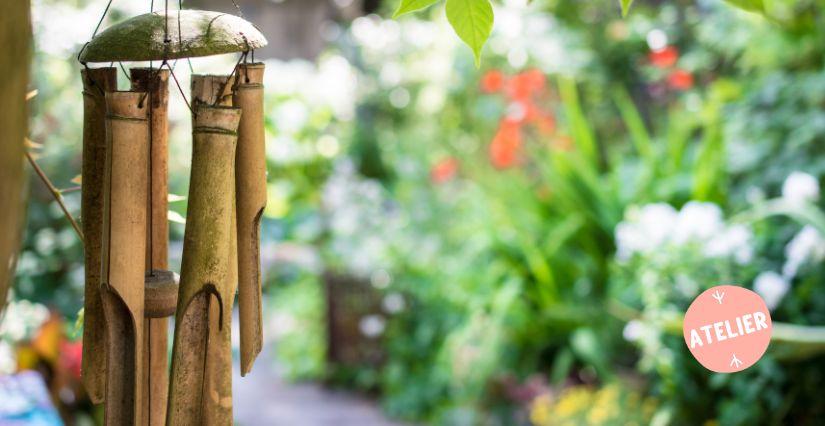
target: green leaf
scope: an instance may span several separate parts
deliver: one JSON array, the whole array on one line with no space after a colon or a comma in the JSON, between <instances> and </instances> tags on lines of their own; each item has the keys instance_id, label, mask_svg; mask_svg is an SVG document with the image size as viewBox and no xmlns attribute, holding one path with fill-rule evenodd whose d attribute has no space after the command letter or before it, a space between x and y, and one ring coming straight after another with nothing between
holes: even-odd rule
<instances>
[{"instance_id":1,"label":"green leaf","mask_svg":"<svg viewBox=\"0 0 825 426\"><path fill-rule=\"evenodd\" d=\"M405 14L417 11L428 7L436 3L441 0L401 0L399 5L392 18L396 18Z\"/></svg>"},{"instance_id":2,"label":"green leaf","mask_svg":"<svg viewBox=\"0 0 825 426\"><path fill-rule=\"evenodd\" d=\"M172 210L168 210L167 214L167 218L170 222L182 224L186 225L186 219L181 214L177 212Z\"/></svg>"},{"instance_id":3,"label":"green leaf","mask_svg":"<svg viewBox=\"0 0 825 426\"><path fill-rule=\"evenodd\" d=\"M632 4L634 0L620 0L621 9L622 17L626 17Z\"/></svg>"},{"instance_id":4,"label":"green leaf","mask_svg":"<svg viewBox=\"0 0 825 426\"><path fill-rule=\"evenodd\" d=\"M728 3L734 6L747 11L764 13L765 9L764 0L724 0Z\"/></svg>"},{"instance_id":5,"label":"green leaf","mask_svg":"<svg viewBox=\"0 0 825 426\"><path fill-rule=\"evenodd\" d=\"M493 10L489 0L447 0L446 7L446 14L449 22L459 37L473 50L476 66L480 66L480 55L482 47L488 38L491 32L493 24Z\"/></svg>"},{"instance_id":6,"label":"green leaf","mask_svg":"<svg viewBox=\"0 0 825 426\"><path fill-rule=\"evenodd\" d=\"M175 202L182 201L186 200L186 196L179 195L170 193L168 195L168 202Z\"/></svg>"}]
</instances>

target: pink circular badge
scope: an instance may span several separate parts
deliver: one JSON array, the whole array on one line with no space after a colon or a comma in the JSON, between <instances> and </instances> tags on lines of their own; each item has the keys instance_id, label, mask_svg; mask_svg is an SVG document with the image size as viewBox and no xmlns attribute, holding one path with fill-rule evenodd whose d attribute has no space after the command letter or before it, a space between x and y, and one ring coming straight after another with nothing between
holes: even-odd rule
<instances>
[{"instance_id":1,"label":"pink circular badge","mask_svg":"<svg viewBox=\"0 0 825 426\"><path fill-rule=\"evenodd\" d=\"M685 314L683 329L684 339L691 353L704 367L715 372L728 373L741 371L756 363L764 354L770 342L772 325L769 311L761 297L753 291L741 287L729 285L721 285L709 289L700 294L692 303Z\"/></svg>"}]
</instances>

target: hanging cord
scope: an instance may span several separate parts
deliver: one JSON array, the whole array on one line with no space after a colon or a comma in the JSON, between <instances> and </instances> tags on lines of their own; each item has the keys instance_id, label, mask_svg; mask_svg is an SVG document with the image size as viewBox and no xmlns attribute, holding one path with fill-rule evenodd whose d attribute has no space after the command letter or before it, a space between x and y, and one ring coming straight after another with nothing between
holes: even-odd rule
<instances>
[{"instance_id":1,"label":"hanging cord","mask_svg":"<svg viewBox=\"0 0 825 426\"><path fill-rule=\"evenodd\" d=\"M169 0L165 0L165 6L164 13L165 17L164 26L164 43L170 43L168 26L169 6Z\"/></svg>"},{"instance_id":2,"label":"hanging cord","mask_svg":"<svg viewBox=\"0 0 825 426\"><path fill-rule=\"evenodd\" d=\"M179 6L177 19L178 33L178 39L179 49L182 48L182 35L181 22L180 13L182 9L182 6L183 0L179 0L178 5Z\"/></svg>"},{"instance_id":3,"label":"hanging cord","mask_svg":"<svg viewBox=\"0 0 825 426\"><path fill-rule=\"evenodd\" d=\"M100 96L105 96L105 92L102 88L95 80L92 76L91 69L88 65L87 63L81 62L82 66L84 67L87 72L86 75L89 80L90 85L96 89L99 92Z\"/></svg>"},{"instance_id":4,"label":"hanging cord","mask_svg":"<svg viewBox=\"0 0 825 426\"><path fill-rule=\"evenodd\" d=\"M99 30L99 29L113 2L113 0L109 0L109 1L99 21L96 26L92 36L92 38L94 38Z\"/></svg>"},{"instance_id":5,"label":"hanging cord","mask_svg":"<svg viewBox=\"0 0 825 426\"><path fill-rule=\"evenodd\" d=\"M91 85L99 91L102 96L106 94L100 86L91 76L90 69L87 63L80 60L80 57L87 47L91 40L86 42L79 51L76 57L77 61L87 70L87 74ZM94 30L92 35L92 39L96 36L114 0L109 0Z\"/></svg>"},{"instance_id":6,"label":"hanging cord","mask_svg":"<svg viewBox=\"0 0 825 426\"><path fill-rule=\"evenodd\" d=\"M236 90L237 85L237 81L233 81L233 77L237 72L241 63L246 57L249 52L249 50L242 52L237 62L232 71L225 81L221 86L218 95L213 103L213 107L214 106L218 105L224 96L223 94L226 89L226 86L232 81L233 83L231 87L230 94L234 94Z\"/></svg>"},{"instance_id":7,"label":"hanging cord","mask_svg":"<svg viewBox=\"0 0 825 426\"><path fill-rule=\"evenodd\" d=\"M192 107L185 94L175 74L173 69L166 63L167 68L170 70L170 73L173 78L180 93L182 97L188 108L193 115L197 114Z\"/></svg>"},{"instance_id":8,"label":"hanging cord","mask_svg":"<svg viewBox=\"0 0 825 426\"><path fill-rule=\"evenodd\" d=\"M242 11L236 0L232 0L233 5L234 5L238 12L239 17L243 18L245 19Z\"/></svg>"},{"instance_id":9,"label":"hanging cord","mask_svg":"<svg viewBox=\"0 0 825 426\"><path fill-rule=\"evenodd\" d=\"M114 0L109 0L93 32L91 39L93 39L97 34ZM86 42L80 50L77 55L77 60L85 66L87 64L80 60L80 57L90 42Z\"/></svg>"},{"instance_id":10,"label":"hanging cord","mask_svg":"<svg viewBox=\"0 0 825 426\"><path fill-rule=\"evenodd\" d=\"M123 73L129 82L132 83L132 81L131 77L123 65L122 62L118 62L118 64ZM142 108L142 100L141 103L139 106Z\"/></svg>"}]
</instances>

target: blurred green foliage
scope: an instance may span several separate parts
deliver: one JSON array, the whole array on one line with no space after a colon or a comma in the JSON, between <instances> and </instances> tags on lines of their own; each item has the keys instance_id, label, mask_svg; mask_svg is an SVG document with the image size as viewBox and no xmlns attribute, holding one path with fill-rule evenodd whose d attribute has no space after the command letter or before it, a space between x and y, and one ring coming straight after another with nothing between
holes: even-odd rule
<instances>
[{"instance_id":1,"label":"blurred green foliage","mask_svg":"<svg viewBox=\"0 0 825 426\"><path fill-rule=\"evenodd\" d=\"M782 215L759 215L795 170L822 181L825 104L821 11L817 1L773 2L765 17L732 8L719 0L637 2L624 20L616 2L502 2L479 71L471 53L460 45L441 14L429 9L418 14L432 19L362 17L336 32L335 42L316 64L267 61L268 203L263 234L270 324L274 324L278 355L292 379L341 378L325 360L325 296L321 275L326 270L352 274L371 284L384 300L379 322L360 323L384 347L384 364L358 368L343 385L378 391L387 412L401 418L438 424L511 424L569 407L572 420L608 414L611 421L683 424L822 423L825 413L817 391L825 379L823 355L787 359L771 353L749 370L733 375L710 374L691 358L678 332L679 315L699 290L726 281L754 288L761 273L781 270L801 224ZM42 301L72 316L81 304L81 247L45 191L33 180L27 239L18 272L16 297ZM79 169L79 70L61 53L39 47L34 69L39 96L35 99L32 139L44 143L40 161L59 187L68 187ZM633 223L635 213L665 202L679 215L690 204L718 208L724 229L747 225L751 255L741 262L732 255L712 256L699 244L672 245L622 258L619 227ZM821 258L801 265L772 312L774 320L803 325L825 325ZM186 113L176 119L171 192L187 193ZM173 240L180 241L183 226L174 226ZM616 405L627 407L627 416L614 415ZM77 192L66 199L77 212ZM171 207L185 216L185 202ZM40 8L55 8L55 2L43 1Z\"/></svg>"}]
</instances>

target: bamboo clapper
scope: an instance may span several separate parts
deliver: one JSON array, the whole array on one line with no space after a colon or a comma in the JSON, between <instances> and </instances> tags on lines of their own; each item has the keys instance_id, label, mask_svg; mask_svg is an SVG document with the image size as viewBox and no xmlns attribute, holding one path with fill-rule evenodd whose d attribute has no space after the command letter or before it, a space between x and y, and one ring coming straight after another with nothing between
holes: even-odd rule
<instances>
[{"instance_id":1,"label":"bamboo clapper","mask_svg":"<svg viewBox=\"0 0 825 426\"><path fill-rule=\"evenodd\" d=\"M240 337L241 375L245 376L251 369L255 359L262 349L262 320L260 246L260 223L267 198L267 179L266 174L264 104L263 79L265 67L262 63L239 64L233 99L233 105L243 110L238 132L238 141L236 155L236 192L238 267L238 286Z\"/></svg>"},{"instance_id":2,"label":"bamboo clapper","mask_svg":"<svg viewBox=\"0 0 825 426\"><path fill-rule=\"evenodd\" d=\"M82 170L81 214L84 239L84 253L85 273L83 343L81 369L81 378L92 402L98 404L104 401L106 373L106 343L103 307L100 295L104 204L104 183L106 179L107 149L106 124L106 103L105 94L116 89L117 83L117 72L115 67L81 70L84 105Z\"/></svg>"},{"instance_id":3,"label":"bamboo clapper","mask_svg":"<svg viewBox=\"0 0 825 426\"><path fill-rule=\"evenodd\" d=\"M241 115L240 109L203 102L193 96L194 111L192 165L180 284L177 306L177 325L175 331L167 419L167 425L232 425L231 358L230 329L236 281L231 252L234 246L234 170L237 130Z\"/></svg>"},{"instance_id":4,"label":"bamboo clapper","mask_svg":"<svg viewBox=\"0 0 825 426\"><path fill-rule=\"evenodd\" d=\"M107 425L143 425L143 386L139 378L143 377L144 301L144 275L147 223L146 201L148 188L149 148L149 133L148 108L143 102L146 92L110 92L105 95L107 110L107 141L106 174L104 185L104 202L101 274L101 296L106 325L106 346L105 421Z\"/></svg>"}]
</instances>

